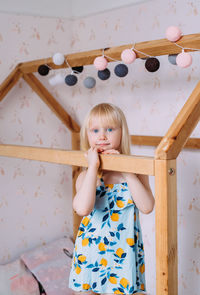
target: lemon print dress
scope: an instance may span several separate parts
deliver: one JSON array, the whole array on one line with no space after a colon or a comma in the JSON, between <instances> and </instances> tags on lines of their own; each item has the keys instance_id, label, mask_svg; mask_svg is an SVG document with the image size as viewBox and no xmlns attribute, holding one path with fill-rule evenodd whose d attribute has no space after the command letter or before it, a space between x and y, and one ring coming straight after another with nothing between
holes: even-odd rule
<instances>
[{"instance_id":1,"label":"lemon print dress","mask_svg":"<svg viewBox=\"0 0 200 295\"><path fill-rule=\"evenodd\" d=\"M129 294L146 291L145 282L145 269L143 244L139 219L139 212L132 199L127 183L114 184L110 185L104 185L103 179L101 179L101 185L97 187L96 194L96 201L93 211L87 216L83 217L77 235L74 250L69 282L69 287L75 291L84 292L92 290L94 293Z\"/></svg>"}]
</instances>

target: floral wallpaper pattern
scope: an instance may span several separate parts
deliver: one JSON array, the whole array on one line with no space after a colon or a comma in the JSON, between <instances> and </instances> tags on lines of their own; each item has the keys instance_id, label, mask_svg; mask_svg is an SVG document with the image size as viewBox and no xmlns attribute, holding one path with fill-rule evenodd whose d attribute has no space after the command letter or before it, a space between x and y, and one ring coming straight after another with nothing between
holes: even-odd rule
<instances>
[{"instance_id":1,"label":"floral wallpaper pattern","mask_svg":"<svg viewBox=\"0 0 200 295\"><path fill-rule=\"evenodd\" d=\"M52 56L55 52L69 53L164 38L166 28L171 25L178 25L184 34L198 33L200 1L172 0L163 1L151 0L143 3L72 21L62 19L16 15L0 13L0 83L4 80L17 63ZM72 87L65 85L51 86L47 80L57 72L51 70L49 76L43 77L35 74L79 125L89 108L100 102L109 102L117 104L125 113L131 134L142 135L164 135L196 85L199 79L199 52L193 52L193 65L184 70L169 63L166 55L159 57L161 65L157 72L151 74L145 70L144 60L138 59L130 66L128 75L124 79L116 77L113 71L117 62L110 63L111 77L106 81L98 80L94 66L85 66L83 73L79 74L77 85ZM5 264L14 259L27 250L72 232L72 197L71 168L67 166L24 160L0 157L0 263ZM70 132L21 78L17 84L0 103L0 143L63 149L71 149ZM178 179L178 238L179 272L179 293L183 295L190 294L199 295L200 283L200 233L199 229L200 195L200 172L199 168L200 158L199 150L183 150L177 159ZM155 294L155 218L154 213L140 216L143 230L144 244L146 255L146 269L147 287L149 294ZM131 153L154 156L155 148L134 146ZM83 79L89 75L97 79L96 87L90 90L83 87ZM199 137L200 131L199 123L191 136ZM151 186L154 191L154 177L150 177ZM61 71L66 74L71 72L67 69Z\"/></svg>"}]
</instances>

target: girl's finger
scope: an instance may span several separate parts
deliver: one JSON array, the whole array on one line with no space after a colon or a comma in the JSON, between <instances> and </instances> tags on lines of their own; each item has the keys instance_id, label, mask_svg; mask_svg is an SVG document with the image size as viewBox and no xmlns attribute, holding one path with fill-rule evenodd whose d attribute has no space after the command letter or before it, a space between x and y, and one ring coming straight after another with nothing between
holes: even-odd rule
<instances>
[{"instance_id":1,"label":"girl's finger","mask_svg":"<svg viewBox=\"0 0 200 295\"><path fill-rule=\"evenodd\" d=\"M117 150L112 149L110 150L106 150L101 153L103 154L119 154L119 151Z\"/></svg>"}]
</instances>

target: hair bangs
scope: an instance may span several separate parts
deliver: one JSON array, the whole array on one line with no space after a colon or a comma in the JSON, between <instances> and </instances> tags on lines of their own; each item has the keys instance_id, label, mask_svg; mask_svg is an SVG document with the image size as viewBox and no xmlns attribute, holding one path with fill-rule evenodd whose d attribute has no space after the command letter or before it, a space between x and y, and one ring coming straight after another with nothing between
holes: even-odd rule
<instances>
[{"instance_id":1,"label":"hair bangs","mask_svg":"<svg viewBox=\"0 0 200 295\"><path fill-rule=\"evenodd\" d=\"M89 128L90 126L96 118L100 118L99 119L102 124L102 126L119 127L122 125L121 118L118 113L114 111L112 107L109 106L111 105L105 104L101 104L96 107L90 112L90 117L88 118L88 122L87 127Z\"/></svg>"}]
</instances>

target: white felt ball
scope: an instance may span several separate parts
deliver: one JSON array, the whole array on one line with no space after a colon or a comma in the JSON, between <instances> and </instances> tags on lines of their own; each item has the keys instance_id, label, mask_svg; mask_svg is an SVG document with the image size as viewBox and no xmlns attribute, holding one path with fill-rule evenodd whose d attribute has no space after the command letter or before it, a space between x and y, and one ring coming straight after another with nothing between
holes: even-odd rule
<instances>
[{"instance_id":1,"label":"white felt ball","mask_svg":"<svg viewBox=\"0 0 200 295\"><path fill-rule=\"evenodd\" d=\"M126 49L122 51L121 56L122 61L127 64L130 64L134 62L136 58L136 56L135 52L131 49Z\"/></svg>"},{"instance_id":2,"label":"white felt ball","mask_svg":"<svg viewBox=\"0 0 200 295\"><path fill-rule=\"evenodd\" d=\"M49 79L49 84L53 86L60 84L64 84L65 82L65 77L61 74L60 73L54 76Z\"/></svg>"},{"instance_id":3,"label":"white felt ball","mask_svg":"<svg viewBox=\"0 0 200 295\"><path fill-rule=\"evenodd\" d=\"M171 26L167 28L166 33L166 38L170 41L174 42L180 39L182 33L180 29L178 27L174 26Z\"/></svg>"},{"instance_id":4,"label":"white felt ball","mask_svg":"<svg viewBox=\"0 0 200 295\"><path fill-rule=\"evenodd\" d=\"M65 59L64 55L60 53L55 53L52 58L53 59L53 63L56 65L62 65L64 63Z\"/></svg>"},{"instance_id":5,"label":"white felt ball","mask_svg":"<svg viewBox=\"0 0 200 295\"><path fill-rule=\"evenodd\" d=\"M179 54L178 53L176 60L177 65L180 67L185 68L189 67L192 63L192 58L191 54L187 53L188 52L183 52Z\"/></svg>"}]
</instances>

